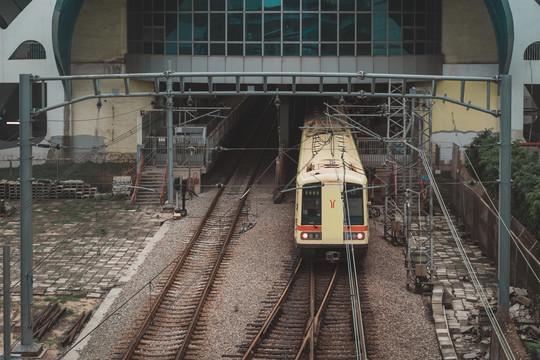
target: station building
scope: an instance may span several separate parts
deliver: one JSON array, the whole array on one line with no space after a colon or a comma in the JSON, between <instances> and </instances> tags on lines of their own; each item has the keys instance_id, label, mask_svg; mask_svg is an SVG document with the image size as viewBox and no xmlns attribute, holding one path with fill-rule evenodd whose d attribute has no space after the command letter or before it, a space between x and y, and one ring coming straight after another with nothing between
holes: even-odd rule
<instances>
[{"instance_id":1,"label":"station building","mask_svg":"<svg viewBox=\"0 0 540 360\"><path fill-rule=\"evenodd\" d=\"M540 0L188 0L3 0L0 4L0 152L0 166L6 166L6 161L18 158L18 126L9 124L18 120L18 74L27 73L42 76L163 72L168 69L180 72L354 72L405 74L483 76L512 75L512 133L515 140L539 141L538 112L540 73L540 28L536 25L540 12ZM63 145L63 156L72 156L106 144L100 151L119 156L134 156L138 145L144 144L146 134L140 130L144 112L155 106L156 98L123 98L100 101L90 100L50 111L33 122L35 142ZM498 121L491 116L437 100L433 107L433 138L443 149L453 142L465 146L481 130L498 128ZM33 89L34 106L39 106L42 97L48 105L62 103L68 90L74 97L93 93L92 84L75 84L69 89L58 82ZM465 100L483 106L487 100L486 89L473 84L466 87ZM459 96L459 82L440 82L437 93ZM114 92L123 87L122 81L101 81L102 91ZM154 82L131 81L132 91L152 91ZM54 150L35 148L34 153L36 160L49 157ZM277 78L271 80L276 87L288 87L291 79ZM216 87L230 85L234 78L213 79ZM497 91L492 89L491 104L498 104ZM307 88L316 84L298 83ZM252 86L261 85L256 78ZM337 90L344 85L336 81ZM430 86L418 82L417 87ZM124 137L130 130L134 136Z\"/></svg>"}]
</instances>

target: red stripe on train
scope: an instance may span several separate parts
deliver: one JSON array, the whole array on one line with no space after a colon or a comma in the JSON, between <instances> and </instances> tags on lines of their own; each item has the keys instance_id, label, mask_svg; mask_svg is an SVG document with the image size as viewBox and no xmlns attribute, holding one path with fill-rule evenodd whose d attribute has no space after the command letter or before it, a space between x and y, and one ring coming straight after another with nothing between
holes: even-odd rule
<instances>
[{"instance_id":1,"label":"red stripe on train","mask_svg":"<svg viewBox=\"0 0 540 360\"><path fill-rule=\"evenodd\" d=\"M350 230L351 231L368 231L368 226L360 225L353 225L351 226L344 226L343 228L345 232Z\"/></svg>"},{"instance_id":2,"label":"red stripe on train","mask_svg":"<svg viewBox=\"0 0 540 360\"><path fill-rule=\"evenodd\" d=\"M322 231L322 227L320 225L316 226L312 225L297 225L297 230L300 231Z\"/></svg>"}]
</instances>

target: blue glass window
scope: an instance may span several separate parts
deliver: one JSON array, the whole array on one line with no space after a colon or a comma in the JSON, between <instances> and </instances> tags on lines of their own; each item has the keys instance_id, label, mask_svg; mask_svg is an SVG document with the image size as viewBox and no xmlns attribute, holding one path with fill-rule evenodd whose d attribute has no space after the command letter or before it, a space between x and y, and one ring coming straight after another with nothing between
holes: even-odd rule
<instances>
[{"instance_id":1,"label":"blue glass window","mask_svg":"<svg viewBox=\"0 0 540 360\"><path fill-rule=\"evenodd\" d=\"M249 43L245 45L246 55L247 56L262 56L262 44L258 43Z\"/></svg>"},{"instance_id":2,"label":"blue glass window","mask_svg":"<svg viewBox=\"0 0 540 360\"><path fill-rule=\"evenodd\" d=\"M319 0L302 0L302 10L305 11L318 11L319 9Z\"/></svg>"},{"instance_id":3,"label":"blue glass window","mask_svg":"<svg viewBox=\"0 0 540 360\"><path fill-rule=\"evenodd\" d=\"M294 13L284 13L283 18L283 41L300 41L300 22L299 15Z\"/></svg>"},{"instance_id":4,"label":"blue glass window","mask_svg":"<svg viewBox=\"0 0 540 360\"><path fill-rule=\"evenodd\" d=\"M225 41L225 13L210 13L210 41Z\"/></svg>"},{"instance_id":5,"label":"blue glass window","mask_svg":"<svg viewBox=\"0 0 540 360\"><path fill-rule=\"evenodd\" d=\"M208 39L208 15L206 14L194 14L194 40L197 41L207 41Z\"/></svg>"},{"instance_id":6,"label":"blue glass window","mask_svg":"<svg viewBox=\"0 0 540 360\"><path fill-rule=\"evenodd\" d=\"M386 43L374 43L373 46L373 55L387 55L387 47Z\"/></svg>"},{"instance_id":7,"label":"blue glass window","mask_svg":"<svg viewBox=\"0 0 540 360\"><path fill-rule=\"evenodd\" d=\"M304 43L302 46L302 56L318 56L318 44L308 44Z\"/></svg>"},{"instance_id":8,"label":"blue glass window","mask_svg":"<svg viewBox=\"0 0 540 360\"><path fill-rule=\"evenodd\" d=\"M208 55L208 43L194 43L194 55Z\"/></svg>"},{"instance_id":9,"label":"blue glass window","mask_svg":"<svg viewBox=\"0 0 540 360\"><path fill-rule=\"evenodd\" d=\"M166 24L165 28L166 34L166 40L171 41L176 41L178 37L178 29L177 18L176 14L166 14ZM176 50L176 45L175 48Z\"/></svg>"},{"instance_id":10,"label":"blue glass window","mask_svg":"<svg viewBox=\"0 0 540 360\"><path fill-rule=\"evenodd\" d=\"M391 41L400 41L402 40L401 33L401 14L399 13L389 13L388 24L388 40Z\"/></svg>"},{"instance_id":11,"label":"blue glass window","mask_svg":"<svg viewBox=\"0 0 540 360\"><path fill-rule=\"evenodd\" d=\"M355 50L355 45L353 44L342 44L342 42L339 46L340 52L339 50L339 55L342 56L354 56Z\"/></svg>"},{"instance_id":12,"label":"blue glass window","mask_svg":"<svg viewBox=\"0 0 540 360\"><path fill-rule=\"evenodd\" d=\"M164 43L160 42L154 42L153 45L153 53L156 54L163 54L164 52Z\"/></svg>"},{"instance_id":13,"label":"blue glass window","mask_svg":"<svg viewBox=\"0 0 540 360\"><path fill-rule=\"evenodd\" d=\"M246 16L246 28L245 41L262 41L262 15L259 13L247 13Z\"/></svg>"},{"instance_id":14,"label":"blue glass window","mask_svg":"<svg viewBox=\"0 0 540 360\"><path fill-rule=\"evenodd\" d=\"M339 10L342 11L354 11L355 9L355 0L340 0L339 3Z\"/></svg>"},{"instance_id":15,"label":"blue glass window","mask_svg":"<svg viewBox=\"0 0 540 360\"><path fill-rule=\"evenodd\" d=\"M227 0L228 4L227 9L230 11L242 11L243 9L243 0ZM197 1L202 1L200 0L194 0Z\"/></svg>"},{"instance_id":16,"label":"blue glass window","mask_svg":"<svg viewBox=\"0 0 540 360\"><path fill-rule=\"evenodd\" d=\"M225 44L223 43L211 43L210 46L210 55L225 55Z\"/></svg>"},{"instance_id":17,"label":"blue glass window","mask_svg":"<svg viewBox=\"0 0 540 360\"><path fill-rule=\"evenodd\" d=\"M357 11L370 11L371 9L371 0L357 0Z\"/></svg>"},{"instance_id":18,"label":"blue glass window","mask_svg":"<svg viewBox=\"0 0 540 360\"><path fill-rule=\"evenodd\" d=\"M321 56L337 56L337 44L323 44L325 43L321 44Z\"/></svg>"},{"instance_id":19,"label":"blue glass window","mask_svg":"<svg viewBox=\"0 0 540 360\"><path fill-rule=\"evenodd\" d=\"M286 11L299 11L300 7L300 0L283 0L283 10Z\"/></svg>"},{"instance_id":20,"label":"blue glass window","mask_svg":"<svg viewBox=\"0 0 540 360\"><path fill-rule=\"evenodd\" d=\"M401 0L388 0L389 2L389 11L401 11Z\"/></svg>"},{"instance_id":21,"label":"blue glass window","mask_svg":"<svg viewBox=\"0 0 540 360\"><path fill-rule=\"evenodd\" d=\"M192 9L192 0L178 0L179 2L179 10L182 11L191 11Z\"/></svg>"},{"instance_id":22,"label":"blue glass window","mask_svg":"<svg viewBox=\"0 0 540 360\"><path fill-rule=\"evenodd\" d=\"M243 54L243 45L241 44L229 43L227 47L227 51L229 56L242 56Z\"/></svg>"},{"instance_id":23,"label":"blue glass window","mask_svg":"<svg viewBox=\"0 0 540 360\"><path fill-rule=\"evenodd\" d=\"M208 11L208 4L206 0L194 0L194 11Z\"/></svg>"},{"instance_id":24,"label":"blue glass window","mask_svg":"<svg viewBox=\"0 0 540 360\"><path fill-rule=\"evenodd\" d=\"M210 0L210 10L213 11L224 11L225 9L225 0Z\"/></svg>"},{"instance_id":25,"label":"blue glass window","mask_svg":"<svg viewBox=\"0 0 540 360\"><path fill-rule=\"evenodd\" d=\"M357 17L357 41L371 41L371 14L358 14Z\"/></svg>"},{"instance_id":26,"label":"blue glass window","mask_svg":"<svg viewBox=\"0 0 540 360\"><path fill-rule=\"evenodd\" d=\"M267 56L279 56L281 55L280 50L280 44L271 43L267 43L265 44L264 45L264 55Z\"/></svg>"},{"instance_id":27,"label":"blue glass window","mask_svg":"<svg viewBox=\"0 0 540 360\"><path fill-rule=\"evenodd\" d=\"M175 42L171 43L166 43L165 46L165 54L168 55L177 55L178 48L177 47L177 43Z\"/></svg>"},{"instance_id":28,"label":"blue glass window","mask_svg":"<svg viewBox=\"0 0 540 360\"><path fill-rule=\"evenodd\" d=\"M262 1L264 0L246 0L245 3L245 10L248 11L261 11L262 9Z\"/></svg>"},{"instance_id":29,"label":"blue glass window","mask_svg":"<svg viewBox=\"0 0 540 360\"><path fill-rule=\"evenodd\" d=\"M386 41L387 37L387 19L386 14L382 13L374 13L373 16L373 40L376 41Z\"/></svg>"},{"instance_id":30,"label":"blue glass window","mask_svg":"<svg viewBox=\"0 0 540 360\"><path fill-rule=\"evenodd\" d=\"M299 56L300 54L300 48L299 44L283 44L283 55L286 56Z\"/></svg>"},{"instance_id":31,"label":"blue glass window","mask_svg":"<svg viewBox=\"0 0 540 360\"><path fill-rule=\"evenodd\" d=\"M321 0L321 10L324 11L337 11L337 1L335 0Z\"/></svg>"},{"instance_id":32,"label":"blue glass window","mask_svg":"<svg viewBox=\"0 0 540 360\"><path fill-rule=\"evenodd\" d=\"M192 55L192 45L190 44L186 44L182 43L180 44L179 45L179 55Z\"/></svg>"},{"instance_id":33,"label":"blue glass window","mask_svg":"<svg viewBox=\"0 0 540 360\"><path fill-rule=\"evenodd\" d=\"M354 31L355 27L355 19L354 14L340 14L339 21L339 41L355 41L355 35Z\"/></svg>"},{"instance_id":34,"label":"blue glass window","mask_svg":"<svg viewBox=\"0 0 540 360\"><path fill-rule=\"evenodd\" d=\"M243 41L243 14L239 13L229 13L227 17L228 20L227 31L228 36L227 41Z\"/></svg>"},{"instance_id":35,"label":"blue glass window","mask_svg":"<svg viewBox=\"0 0 540 360\"><path fill-rule=\"evenodd\" d=\"M175 12L177 11L177 7L178 1L176 0L166 0L166 7L165 5L166 11L170 11Z\"/></svg>"},{"instance_id":36,"label":"blue glass window","mask_svg":"<svg viewBox=\"0 0 540 360\"><path fill-rule=\"evenodd\" d=\"M264 0L264 7L265 11L280 11L281 9L281 0Z\"/></svg>"},{"instance_id":37,"label":"blue glass window","mask_svg":"<svg viewBox=\"0 0 540 360\"><path fill-rule=\"evenodd\" d=\"M373 0L373 9L376 11L386 11L387 9L387 0Z\"/></svg>"},{"instance_id":38,"label":"blue glass window","mask_svg":"<svg viewBox=\"0 0 540 360\"><path fill-rule=\"evenodd\" d=\"M268 13L264 15L264 41L281 41L281 14L276 14Z\"/></svg>"},{"instance_id":39,"label":"blue glass window","mask_svg":"<svg viewBox=\"0 0 540 360\"><path fill-rule=\"evenodd\" d=\"M389 43L388 45L388 49L389 55L401 55L401 51L402 47L401 43Z\"/></svg>"},{"instance_id":40,"label":"blue glass window","mask_svg":"<svg viewBox=\"0 0 540 360\"><path fill-rule=\"evenodd\" d=\"M360 43L362 44L357 44L357 56L370 56L371 54L371 44L369 43Z\"/></svg>"},{"instance_id":41,"label":"blue glass window","mask_svg":"<svg viewBox=\"0 0 540 360\"><path fill-rule=\"evenodd\" d=\"M321 16L321 41L337 41L337 14L333 13L322 13Z\"/></svg>"},{"instance_id":42,"label":"blue glass window","mask_svg":"<svg viewBox=\"0 0 540 360\"><path fill-rule=\"evenodd\" d=\"M179 17L179 40L182 41L191 41L192 39L192 21L191 14L180 14Z\"/></svg>"},{"instance_id":43,"label":"blue glass window","mask_svg":"<svg viewBox=\"0 0 540 360\"><path fill-rule=\"evenodd\" d=\"M319 27L319 18L317 13L302 13L302 41L318 41L319 39L318 33Z\"/></svg>"}]
</instances>

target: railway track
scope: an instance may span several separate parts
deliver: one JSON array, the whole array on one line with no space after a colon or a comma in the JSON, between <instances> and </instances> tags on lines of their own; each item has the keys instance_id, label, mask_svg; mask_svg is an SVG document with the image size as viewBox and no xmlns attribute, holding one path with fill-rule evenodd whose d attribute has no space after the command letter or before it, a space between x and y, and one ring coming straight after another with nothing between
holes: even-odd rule
<instances>
[{"instance_id":1,"label":"railway track","mask_svg":"<svg viewBox=\"0 0 540 360\"><path fill-rule=\"evenodd\" d=\"M300 260L283 292L271 310L267 310L264 317L260 317L257 323L258 332L250 334L253 338L247 343L240 347L243 360L256 359L377 359L377 331L366 293L366 281L362 268L357 269L358 288L360 293L360 300L354 308L358 315L355 321L350 300L356 297L351 295L350 276L346 263L335 264L304 262ZM359 323L362 329L356 331L354 323ZM361 302L362 308L358 308Z\"/></svg>"},{"instance_id":2,"label":"railway track","mask_svg":"<svg viewBox=\"0 0 540 360\"><path fill-rule=\"evenodd\" d=\"M219 189L208 210L183 253L179 258L168 280L154 289L156 300L137 333L117 358L128 359L181 359L185 357L206 300L215 281L227 248L235 232L236 225L241 215L249 187L253 183L263 151L248 151L239 160L226 185ZM261 120L256 135L249 138L258 146L268 140L271 131L267 126L270 122ZM271 108L269 103L265 115Z\"/></svg>"}]
</instances>

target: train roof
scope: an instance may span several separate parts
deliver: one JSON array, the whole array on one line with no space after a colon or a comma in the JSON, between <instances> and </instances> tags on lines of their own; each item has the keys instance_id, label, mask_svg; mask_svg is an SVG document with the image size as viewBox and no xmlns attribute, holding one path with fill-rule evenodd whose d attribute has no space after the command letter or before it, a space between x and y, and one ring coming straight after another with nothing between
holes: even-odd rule
<instances>
[{"instance_id":1,"label":"train roof","mask_svg":"<svg viewBox=\"0 0 540 360\"><path fill-rule=\"evenodd\" d=\"M366 175L357 151L356 145L349 126L346 122L335 119L331 119L324 114L319 114L309 118L304 124L300 149L297 179L297 185L316 182L331 183L349 182L359 183L365 186L367 182Z\"/></svg>"}]
</instances>

